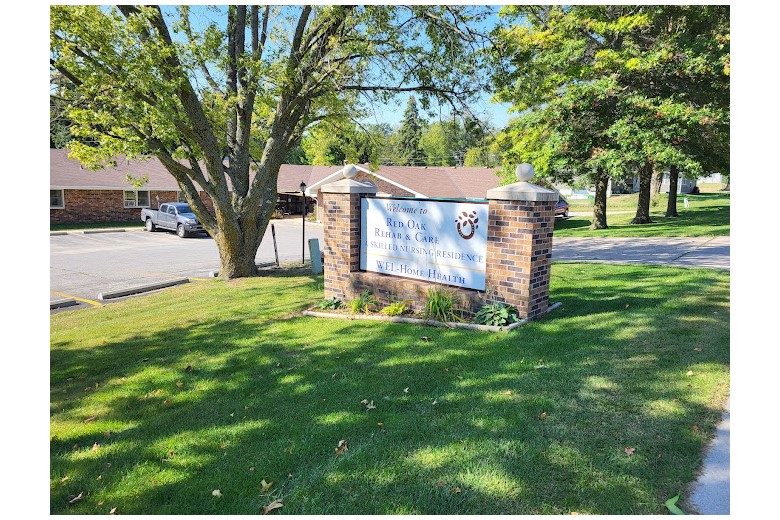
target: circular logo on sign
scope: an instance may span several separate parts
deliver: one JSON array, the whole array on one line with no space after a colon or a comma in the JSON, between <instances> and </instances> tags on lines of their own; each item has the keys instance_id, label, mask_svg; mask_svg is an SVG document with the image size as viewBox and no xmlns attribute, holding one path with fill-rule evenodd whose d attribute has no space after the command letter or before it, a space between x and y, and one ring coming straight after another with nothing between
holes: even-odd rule
<instances>
[{"instance_id":1,"label":"circular logo on sign","mask_svg":"<svg viewBox=\"0 0 780 520\"><path fill-rule=\"evenodd\" d=\"M473 237L478 226L478 220L476 211L472 211L471 213L463 212L462 213L455 222L457 223L457 229L458 233L463 239L467 240Z\"/></svg>"}]
</instances>

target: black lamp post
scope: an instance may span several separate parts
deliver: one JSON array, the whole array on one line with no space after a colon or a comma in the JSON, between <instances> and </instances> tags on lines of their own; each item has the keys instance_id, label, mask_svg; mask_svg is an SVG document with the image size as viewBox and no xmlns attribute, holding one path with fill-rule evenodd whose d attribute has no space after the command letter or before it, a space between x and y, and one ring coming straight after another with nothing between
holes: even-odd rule
<instances>
[{"instance_id":1,"label":"black lamp post","mask_svg":"<svg viewBox=\"0 0 780 520\"><path fill-rule=\"evenodd\" d=\"M305 190L307 186L302 180L299 187L302 194L302 264L305 264L305 230L306 208L306 201Z\"/></svg>"}]
</instances>

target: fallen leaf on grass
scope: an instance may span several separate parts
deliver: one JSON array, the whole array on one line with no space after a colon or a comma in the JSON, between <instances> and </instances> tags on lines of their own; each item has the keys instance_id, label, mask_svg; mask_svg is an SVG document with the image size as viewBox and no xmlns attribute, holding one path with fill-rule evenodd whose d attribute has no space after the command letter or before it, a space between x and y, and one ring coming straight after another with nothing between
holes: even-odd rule
<instances>
[{"instance_id":1,"label":"fallen leaf on grass","mask_svg":"<svg viewBox=\"0 0 780 520\"><path fill-rule=\"evenodd\" d=\"M409 387L405 387L407 388L404 388L403 392L406 394L410 393L409 392Z\"/></svg>"},{"instance_id":2,"label":"fallen leaf on grass","mask_svg":"<svg viewBox=\"0 0 780 520\"><path fill-rule=\"evenodd\" d=\"M361 404L366 405L370 402L366 399L365 399L361 401Z\"/></svg>"},{"instance_id":3,"label":"fallen leaf on grass","mask_svg":"<svg viewBox=\"0 0 780 520\"><path fill-rule=\"evenodd\" d=\"M440 489L442 489L444 486L445 485L444 482L440 481L438 482L437 483L437 487Z\"/></svg>"},{"instance_id":4,"label":"fallen leaf on grass","mask_svg":"<svg viewBox=\"0 0 780 520\"><path fill-rule=\"evenodd\" d=\"M336 448L335 449L335 456L337 457L341 455L343 455L344 452L348 450L347 444L347 440L340 440Z\"/></svg>"},{"instance_id":5,"label":"fallen leaf on grass","mask_svg":"<svg viewBox=\"0 0 780 520\"><path fill-rule=\"evenodd\" d=\"M170 399L165 399L163 402L163 404L168 405L172 404Z\"/></svg>"},{"instance_id":6,"label":"fallen leaf on grass","mask_svg":"<svg viewBox=\"0 0 780 520\"><path fill-rule=\"evenodd\" d=\"M699 432L699 428L698 425L695 424L691 426L691 430L696 433Z\"/></svg>"},{"instance_id":7,"label":"fallen leaf on grass","mask_svg":"<svg viewBox=\"0 0 780 520\"><path fill-rule=\"evenodd\" d=\"M83 499L84 498L83 493L84 492L80 492L78 495L70 499L68 503L71 504L73 504Z\"/></svg>"},{"instance_id":8,"label":"fallen leaf on grass","mask_svg":"<svg viewBox=\"0 0 780 520\"><path fill-rule=\"evenodd\" d=\"M99 481L102 480L103 476L102 478L102 475L97 475L99 476L95 479Z\"/></svg>"},{"instance_id":9,"label":"fallen leaf on grass","mask_svg":"<svg viewBox=\"0 0 780 520\"><path fill-rule=\"evenodd\" d=\"M689 370L685 375L689 377L694 375L693 371Z\"/></svg>"},{"instance_id":10,"label":"fallen leaf on grass","mask_svg":"<svg viewBox=\"0 0 780 520\"><path fill-rule=\"evenodd\" d=\"M501 393L504 395L512 395L512 391L511 390L507 390Z\"/></svg>"},{"instance_id":11,"label":"fallen leaf on grass","mask_svg":"<svg viewBox=\"0 0 780 520\"><path fill-rule=\"evenodd\" d=\"M110 510L109 514L112 515L116 514L116 512L117 508L115 507Z\"/></svg>"},{"instance_id":12,"label":"fallen leaf on grass","mask_svg":"<svg viewBox=\"0 0 780 520\"><path fill-rule=\"evenodd\" d=\"M635 448L631 447L626 447L625 449L625 453L630 456L634 454Z\"/></svg>"},{"instance_id":13,"label":"fallen leaf on grass","mask_svg":"<svg viewBox=\"0 0 780 520\"><path fill-rule=\"evenodd\" d=\"M181 388L183 386L183 382L181 381L177 381L176 384L177 387Z\"/></svg>"},{"instance_id":14,"label":"fallen leaf on grass","mask_svg":"<svg viewBox=\"0 0 780 520\"><path fill-rule=\"evenodd\" d=\"M426 336L420 337L421 340L428 342L430 341L430 338Z\"/></svg>"},{"instance_id":15,"label":"fallen leaf on grass","mask_svg":"<svg viewBox=\"0 0 780 520\"><path fill-rule=\"evenodd\" d=\"M111 431L107 431L103 433L105 438L109 438L111 435Z\"/></svg>"},{"instance_id":16,"label":"fallen leaf on grass","mask_svg":"<svg viewBox=\"0 0 780 520\"><path fill-rule=\"evenodd\" d=\"M102 501L99 501L97 505L100 506L102 506L104 503L104 501L100 500Z\"/></svg>"},{"instance_id":17,"label":"fallen leaf on grass","mask_svg":"<svg viewBox=\"0 0 780 520\"><path fill-rule=\"evenodd\" d=\"M94 443L92 449L93 452L95 452L99 450L100 446L100 444L96 443Z\"/></svg>"},{"instance_id":18,"label":"fallen leaf on grass","mask_svg":"<svg viewBox=\"0 0 780 520\"><path fill-rule=\"evenodd\" d=\"M187 372L194 370L192 369L194 368L190 365L189 365L184 369L186 373Z\"/></svg>"},{"instance_id":19,"label":"fallen leaf on grass","mask_svg":"<svg viewBox=\"0 0 780 520\"><path fill-rule=\"evenodd\" d=\"M273 485L273 481L271 482L270 483L265 481L265 479L264 478L261 482L261 492L267 492Z\"/></svg>"},{"instance_id":20,"label":"fallen leaf on grass","mask_svg":"<svg viewBox=\"0 0 780 520\"><path fill-rule=\"evenodd\" d=\"M371 402L366 405L366 409L368 410L375 409L376 407L373 402L373 399Z\"/></svg>"},{"instance_id":21,"label":"fallen leaf on grass","mask_svg":"<svg viewBox=\"0 0 780 520\"><path fill-rule=\"evenodd\" d=\"M99 417L95 416L91 416L84 420L85 425L86 424L90 423L94 421Z\"/></svg>"},{"instance_id":22,"label":"fallen leaf on grass","mask_svg":"<svg viewBox=\"0 0 780 520\"><path fill-rule=\"evenodd\" d=\"M548 414L546 413L548 412L543 412L539 414L539 419L542 420L546 419Z\"/></svg>"},{"instance_id":23,"label":"fallen leaf on grass","mask_svg":"<svg viewBox=\"0 0 780 520\"><path fill-rule=\"evenodd\" d=\"M676 515L686 515L676 504L679 499L679 495L675 495L677 496L671 498L665 502L665 505L670 512Z\"/></svg>"},{"instance_id":24,"label":"fallen leaf on grass","mask_svg":"<svg viewBox=\"0 0 780 520\"><path fill-rule=\"evenodd\" d=\"M269 512L283 507L283 503L278 500L275 500L262 508L264 513L264 514L268 514Z\"/></svg>"},{"instance_id":25,"label":"fallen leaf on grass","mask_svg":"<svg viewBox=\"0 0 780 520\"><path fill-rule=\"evenodd\" d=\"M60 484L63 484L71 478L67 475L60 479Z\"/></svg>"},{"instance_id":26,"label":"fallen leaf on grass","mask_svg":"<svg viewBox=\"0 0 780 520\"><path fill-rule=\"evenodd\" d=\"M254 472L255 471L255 467L250 467L249 470L250 472Z\"/></svg>"},{"instance_id":27,"label":"fallen leaf on grass","mask_svg":"<svg viewBox=\"0 0 780 520\"><path fill-rule=\"evenodd\" d=\"M212 495L216 497L222 497L221 491L218 489L216 489L212 491Z\"/></svg>"},{"instance_id":28,"label":"fallen leaf on grass","mask_svg":"<svg viewBox=\"0 0 780 520\"><path fill-rule=\"evenodd\" d=\"M455 494L459 494L462 493L462 489L459 487L455 487L454 492Z\"/></svg>"},{"instance_id":29,"label":"fallen leaf on grass","mask_svg":"<svg viewBox=\"0 0 780 520\"><path fill-rule=\"evenodd\" d=\"M701 347L697 347L693 349L694 351L698 352L702 352L703 349Z\"/></svg>"},{"instance_id":30,"label":"fallen leaf on grass","mask_svg":"<svg viewBox=\"0 0 780 520\"><path fill-rule=\"evenodd\" d=\"M434 399L433 403L432 401L432 405L436 405L437 403L437 399Z\"/></svg>"}]
</instances>

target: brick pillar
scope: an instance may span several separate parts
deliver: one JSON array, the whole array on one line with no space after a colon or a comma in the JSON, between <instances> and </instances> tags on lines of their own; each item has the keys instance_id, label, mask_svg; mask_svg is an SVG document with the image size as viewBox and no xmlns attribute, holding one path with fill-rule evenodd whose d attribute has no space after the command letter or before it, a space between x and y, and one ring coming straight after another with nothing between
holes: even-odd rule
<instances>
[{"instance_id":1,"label":"brick pillar","mask_svg":"<svg viewBox=\"0 0 780 520\"><path fill-rule=\"evenodd\" d=\"M322 186L321 190L324 212L320 219L324 226L324 295L327 299L334 296L347 301L355 297L349 273L360 270L360 231L361 213L360 200L363 195L377 193L377 188L372 182L360 182L352 180L357 170L348 166L343 170L344 179Z\"/></svg>"},{"instance_id":2,"label":"brick pillar","mask_svg":"<svg viewBox=\"0 0 780 520\"><path fill-rule=\"evenodd\" d=\"M489 207L489 229L487 241L486 272L486 300L503 302L516 307L521 318L534 319L544 316L548 306L549 286L555 204L559 193L528 182L534 173L530 165L521 165L518 169L518 183L502 186L488 191Z\"/></svg>"}]
</instances>

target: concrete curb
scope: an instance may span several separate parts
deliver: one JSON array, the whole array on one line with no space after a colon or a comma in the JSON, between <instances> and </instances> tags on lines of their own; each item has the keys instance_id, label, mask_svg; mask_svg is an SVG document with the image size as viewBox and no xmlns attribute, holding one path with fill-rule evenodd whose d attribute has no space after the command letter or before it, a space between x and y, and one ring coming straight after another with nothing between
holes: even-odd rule
<instances>
[{"instance_id":1,"label":"concrete curb","mask_svg":"<svg viewBox=\"0 0 780 520\"><path fill-rule=\"evenodd\" d=\"M85 230L81 233L86 234L94 234L107 233L120 232L124 232L127 230L123 229L97 229L93 230Z\"/></svg>"},{"instance_id":2,"label":"concrete curb","mask_svg":"<svg viewBox=\"0 0 780 520\"><path fill-rule=\"evenodd\" d=\"M137 228L118 228L96 229L77 230L63 231L54 231L50 232L50 236L60 236L76 234L90 234L109 233L122 232L139 231L143 231L142 227Z\"/></svg>"},{"instance_id":3,"label":"concrete curb","mask_svg":"<svg viewBox=\"0 0 780 520\"><path fill-rule=\"evenodd\" d=\"M256 269L261 269L269 267L280 267L278 266L277 266L276 262L266 262L262 263L256 264ZM215 278L219 277L219 271L217 270L211 270L213 271L209 271L208 276L210 278Z\"/></svg>"},{"instance_id":4,"label":"concrete curb","mask_svg":"<svg viewBox=\"0 0 780 520\"><path fill-rule=\"evenodd\" d=\"M396 317L376 315L363 315L359 314L349 315L339 314L308 310L304 310L302 314L307 316L327 318L331 318L351 320L380 321L398 323L405 323L423 325L428 325L437 327L458 328L488 332L508 332L526 323L528 320L521 320L510 325L506 326L492 326L468 323L450 322L444 322L414 318ZM559 307L562 303L558 302L547 308L547 313Z\"/></svg>"},{"instance_id":5,"label":"concrete curb","mask_svg":"<svg viewBox=\"0 0 780 520\"><path fill-rule=\"evenodd\" d=\"M178 279L148 284L127 289L104 293L99 293L97 297L98 300L106 300L155 290L165 288L190 282L189 278L181 278L183 279Z\"/></svg>"},{"instance_id":6,"label":"concrete curb","mask_svg":"<svg viewBox=\"0 0 780 520\"><path fill-rule=\"evenodd\" d=\"M60 308L78 305L79 302L71 298L67 298L65 299L61 299L50 301L50 310Z\"/></svg>"}]
</instances>

